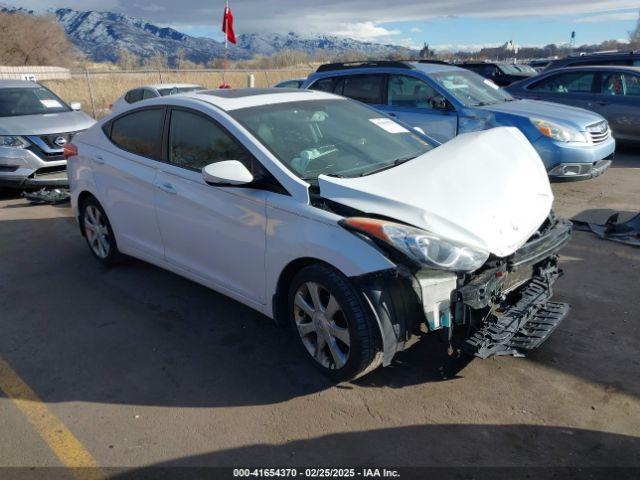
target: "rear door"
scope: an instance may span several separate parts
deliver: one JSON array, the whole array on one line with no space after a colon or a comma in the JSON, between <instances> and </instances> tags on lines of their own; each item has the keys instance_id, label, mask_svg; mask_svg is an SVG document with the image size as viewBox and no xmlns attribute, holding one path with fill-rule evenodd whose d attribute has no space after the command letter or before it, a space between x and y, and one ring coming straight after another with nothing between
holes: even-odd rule
<instances>
[{"instance_id":1,"label":"rear door","mask_svg":"<svg viewBox=\"0 0 640 480\"><path fill-rule=\"evenodd\" d=\"M164 253L156 219L154 204L156 170L162 157L162 135L165 112L165 107L141 108L124 114L106 124L105 132L112 142L104 149L92 148L90 155L94 164L93 173L99 192L99 199L105 208L117 238L119 247L123 252L162 258Z\"/></svg>"},{"instance_id":2,"label":"rear door","mask_svg":"<svg viewBox=\"0 0 640 480\"><path fill-rule=\"evenodd\" d=\"M409 125L420 128L428 135L440 142L444 142L454 137L457 133L458 117L453 107L445 107L437 101L443 98L434 88L421 79L413 76L400 74L390 74L388 80L386 104L381 107L383 111Z\"/></svg>"},{"instance_id":3,"label":"rear door","mask_svg":"<svg viewBox=\"0 0 640 480\"><path fill-rule=\"evenodd\" d=\"M592 100L593 110L603 115L608 121L615 137L619 139L640 140L640 74L626 71L603 71L598 84L598 91Z\"/></svg>"}]
</instances>

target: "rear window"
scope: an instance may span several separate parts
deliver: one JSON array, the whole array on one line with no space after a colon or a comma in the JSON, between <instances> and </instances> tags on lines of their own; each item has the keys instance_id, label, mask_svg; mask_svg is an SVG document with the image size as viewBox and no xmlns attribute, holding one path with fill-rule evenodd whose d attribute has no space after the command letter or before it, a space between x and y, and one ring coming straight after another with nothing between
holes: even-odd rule
<instances>
[{"instance_id":1,"label":"rear window","mask_svg":"<svg viewBox=\"0 0 640 480\"><path fill-rule=\"evenodd\" d=\"M112 122L111 131L111 139L114 144L120 148L129 152L145 157L157 160L161 160L162 144L162 135L164 116L164 108L156 108L136 111L117 118Z\"/></svg>"},{"instance_id":2,"label":"rear window","mask_svg":"<svg viewBox=\"0 0 640 480\"><path fill-rule=\"evenodd\" d=\"M309 88L313 90L322 91L332 93L334 89L334 85L336 80L335 78L323 78L313 83Z\"/></svg>"},{"instance_id":3,"label":"rear window","mask_svg":"<svg viewBox=\"0 0 640 480\"><path fill-rule=\"evenodd\" d=\"M347 97L369 104L383 104L383 99L384 75L356 75L354 76L346 77L341 94Z\"/></svg>"},{"instance_id":4,"label":"rear window","mask_svg":"<svg viewBox=\"0 0 640 480\"><path fill-rule=\"evenodd\" d=\"M143 98L143 93L144 93L142 89L136 89L129 91L125 96L125 100L129 103L134 103L142 100Z\"/></svg>"}]
</instances>

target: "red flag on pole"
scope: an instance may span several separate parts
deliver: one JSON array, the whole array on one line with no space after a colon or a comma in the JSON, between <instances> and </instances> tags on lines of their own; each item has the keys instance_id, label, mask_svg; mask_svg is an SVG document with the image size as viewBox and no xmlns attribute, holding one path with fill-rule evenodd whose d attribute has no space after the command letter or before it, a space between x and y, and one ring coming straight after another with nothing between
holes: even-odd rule
<instances>
[{"instance_id":1,"label":"red flag on pole","mask_svg":"<svg viewBox=\"0 0 640 480\"><path fill-rule=\"evenodd\" d=\"M226 34L226 38L230 43L236 44L236 38L233 27L233 16L227 2L224 12L222 30Z\"/></svg>"}]
</instances>

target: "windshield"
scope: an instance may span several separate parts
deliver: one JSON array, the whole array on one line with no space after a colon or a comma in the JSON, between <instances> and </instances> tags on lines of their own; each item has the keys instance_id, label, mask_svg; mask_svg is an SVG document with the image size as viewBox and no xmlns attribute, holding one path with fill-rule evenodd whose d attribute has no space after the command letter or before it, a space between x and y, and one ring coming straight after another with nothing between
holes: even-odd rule
<instances>
[{"instance_id":1,"label":"windshield","mask_svg":"<svg viewBox=\"0 0 640 480\"><path fill-rule=\"evenodd\" d=\"M313 184L317 183L317 177L321 174L343 177L363 176L394 166L423 154L433 148L426 140L376 111L352 101L335 99L293 102L240 109L228 113L246 128L262 143L288 168L301 178Z\"/></svg>"},{"instance_id":2,"label":"windshield","mask_svg":"<svg viewBox=\"0 0 640 480\"><path fill-rule=\"evenodd\" d=\"M514 75L518 75L522 73L522 71L518 69L515 65L509 64L501 64L498 66L503 73L508 74Z\"/></svg>"},{"instance_id":3,"label":"windshield","mask_svg":"<svg viewBox=\"0 0 640 480\"><path fill-rule=\"evenodd\" d=\"M518 64L514 66L519 70L524 73L529 73L533 75L537 73L535 69L528 65L527 65Z\"/></svg>"},{"instance_id":4,"label":"windshield","mask_svg":"<svg viewBox=\"0 0 640 480\"><path fill-rule=\"evenodd\" d=\"M465 106L479 106L495 104L513 100L512 96L489 80L485 79L479 75L470 71L447 71L431 74L432 78Z\"/></svg>"},{"instance_id":5,"label":"windshield","mask_svg":"<svg viewBox=\"0 0 640 480\"><path fill-rule=\"evenodd\" d=\"M205 90L205 88L201 86L190 86L188 87L174 87L168 88L158 89L159 94L162 96L172 95L181 93L185 93L202 90Z\"/></svg>"},{"instance_id":6,"label":"windshield","mask_svg":"<svg viewBox=\"0 0 640 480\"><path fill-rule=\"evenodd\" d=\"M41 86L37 86L34 88L4 88L0 89L0 117L31 115L66 112L71 110L63 101L49 90Z\"/></svg>"}]
</instances>

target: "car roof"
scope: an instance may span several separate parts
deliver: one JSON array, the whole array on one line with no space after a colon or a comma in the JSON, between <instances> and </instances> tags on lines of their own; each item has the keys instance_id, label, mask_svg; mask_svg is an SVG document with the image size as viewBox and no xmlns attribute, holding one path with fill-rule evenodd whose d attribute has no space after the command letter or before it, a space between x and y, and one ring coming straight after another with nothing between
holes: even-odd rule
<instances>
[{"instance_id":1,"label":"car roof","mask_svg":"<svg viewBox=\"0 0 640 480\"><path fill-rule=\"evenodd\" d=\"M135 88L152 88L158 90L158 89L175 88L199 87L203 86L198 84L176 83L163 83L161 84L155 84L145 85Z\"/></svg>"},{"instance_id":2,"label":"car roof","mask_svg":"<svg viewBox=\"0 0 640 480\"><path fill-rule=\"evenodd\" d=\"M375 61L369 62L357 62L352 65L346 64L328 64L320 67L316 72L309 76L309 79L314 79L355 74L372 73L370 74L396 72L421 72L427 74L448 71L466 71L466 69L446 63L432 63L428 61L395 61L387 62L383 61L379 62ZM334 65L336 65L335 69L330 68Z\"/></svg>"},{"instance_id":3,"label":"car roof","mask_svg":"<svg viewBox=\"0 0 640 480\"><path fill-rule=\"evenodd\" d=\"M187 97L197 99L215 106L223 110L228 111L251 107L290 102L329 99L344 99L343 97L323 92L311 90L303 90L292 88L246 88L244 89L220 89L192 92L180 95L183 98Z\"/></svg>"},{"instance_id":4,"label":"car roof","mask_svg":"<svg viewBox=\"0 0 640 480\"><path fill-rule=\"evenodd\" d=\"M640 67L635 66L615 65L578 65L572 66L561 67L548 72L570 71L593 70L601 71L610 70L614 70L629 71L637 73L640 73Z\"/></svg>"},{"instance_id":5,"label":"car roof","mask_svg":"<svg viewBox=\"0 0 640 480\"><path fill-rule=\"evenodd\" d=\"M37 83L32 81L22 80L0 80L0 88L37 88L41 86Z\"/></svg>"}]
</instances>

